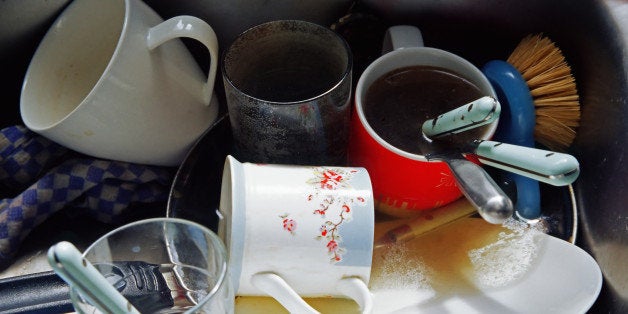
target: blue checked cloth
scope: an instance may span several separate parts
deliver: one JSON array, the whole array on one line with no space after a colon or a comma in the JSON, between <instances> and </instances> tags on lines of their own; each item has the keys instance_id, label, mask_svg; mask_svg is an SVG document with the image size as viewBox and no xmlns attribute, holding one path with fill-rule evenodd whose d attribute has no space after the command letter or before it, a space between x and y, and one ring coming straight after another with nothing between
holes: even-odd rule
<instances>
[{"instance_id":1,"label":"blue checked cloth","mask_svg":"<svg viewBox=\"0 0 628 314\"><path fill-rule=\"evenodd\" d=\"M18 196L0 199L0 267L10 262L22 241L31 230L43 222L54 213L65 208L74 208L85 209L95 218L104 222L111 222L132 204L160 202L166 201L174 170L170 168L143 165L107 160L96 159L81 155L30 131L22 126L13 126L0 130L0 190L11 191Z\"/></svg>"}]
</instances>

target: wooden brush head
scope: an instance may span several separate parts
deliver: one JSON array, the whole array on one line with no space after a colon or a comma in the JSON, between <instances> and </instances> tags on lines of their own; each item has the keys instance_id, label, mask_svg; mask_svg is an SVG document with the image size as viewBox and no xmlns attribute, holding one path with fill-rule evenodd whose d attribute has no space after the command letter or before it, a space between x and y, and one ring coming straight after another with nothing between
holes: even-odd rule
<instances>
[{"instance_id":1,"label":"wooden brush head","mask_svg":"<svg viewBox=\"0 0 628 314\"><path fill-rule=\"evenodd\" d=\"M580 109L579 98L574 77L560 49L547 37L538 34L528 36L522 40L509 57L507 61L517 69L526 81L534 101L536 117L535 140L553 151L564 151L573 143L580 120Z\"/></svg>"}]
</instances>

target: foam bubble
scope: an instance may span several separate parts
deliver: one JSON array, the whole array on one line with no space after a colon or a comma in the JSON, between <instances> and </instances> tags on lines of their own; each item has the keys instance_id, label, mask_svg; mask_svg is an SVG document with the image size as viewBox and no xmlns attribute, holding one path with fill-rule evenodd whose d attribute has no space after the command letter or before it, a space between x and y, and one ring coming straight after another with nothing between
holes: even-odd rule
<instances>
[{"instance_id":1,"label":"foam bubble","mask_svg":"<svg viewBox=\"0 0 628 314\"><path fill-rule=\"evenodd\" d=\"M429 268L420 260L412 256L409 248L402 244L397 244L388 248L383 255L376 256L373 263L380 265L373 268L374 272L372 275L370 285L374 298L374 313L388 312L392 312L406 308L413 308L418 304L433 297L436 293L430 286L428 280L430 272Z\"/></svg>"},{"instance_id":2,"label":"foam bubble","mask_svg":"<svg viewBox=\"0 0 628 314\"><path fill-rule=\"evenodd\" d=\"M428 278L429 274L428 267L423 264L419 259L409 257L409 249L404 245L395 245L388 250L386 255L380 257L379 263L382 264L378 268L378 274L374 275L370 284L374 290L382 290L393 289L397 290L412 289L416 290L429 288Z\"/></svg>"},{"instance_id":3,"label":"foam bubble","mask_svg":"<svg viewBox=\"0 0 628 314\"><path fill-rule=\"evenodd\" d=\"M475 274L475 279L477 284L490 287L502 287L522 277L531 265L537 255L538 246L535 241L535 236L544 232L542 224L532 225L513 219L509 219L502 226L509 230L499 233L497 241L481 248L470 250L468 254Z\"/></svg>"}]
</instances>

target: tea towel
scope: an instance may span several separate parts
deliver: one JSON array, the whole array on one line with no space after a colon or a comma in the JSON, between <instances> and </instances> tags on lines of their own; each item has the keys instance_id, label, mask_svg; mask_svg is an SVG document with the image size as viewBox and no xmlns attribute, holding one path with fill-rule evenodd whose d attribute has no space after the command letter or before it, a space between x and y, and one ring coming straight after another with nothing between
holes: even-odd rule
<instances>
[{"instance_id":1,"label":"tea towel","mask_svg":"<svg viewBox=\"0 0 628 314\"><path fill-rule=\"evenodd\" d=\"M0 269L10 263L22 241L31 231L54 213L65 208L79 208L87 210L93 217L104 222L111 222L133 203L152 203L166 200L173 175L173 168L142 165L109 160L95 159L72 151L29 130L23 126L13 126L0 130L0 190L14 192L12 196L0 200Z\"/></svg>"}]
</instances>

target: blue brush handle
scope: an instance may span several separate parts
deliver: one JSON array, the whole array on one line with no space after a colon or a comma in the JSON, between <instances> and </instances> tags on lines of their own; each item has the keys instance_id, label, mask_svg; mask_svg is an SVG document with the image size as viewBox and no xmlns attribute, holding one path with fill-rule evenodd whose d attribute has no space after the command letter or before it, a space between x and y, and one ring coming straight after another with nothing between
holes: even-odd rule
<instances>
[{"instance_id":1,"label":"blue brush handle","mask_svg":"<svg viewBox=\"0 0 628 314\"><path fill-rule=\"evenodd\" d=\"M534 147L535 108L531 94L525 80L515 67L504 61L496 60L487 63L482 70L491 83L497 95L502 108L499 123L494 138L495 140L507 143L528 147ZM509 172L505 174L515 182L517 190L517 199L515 208L519 216L528 219L535 219L541 216L540 204L540 191L539 182L533 179Z\"/></svg>"}]
</instances>

